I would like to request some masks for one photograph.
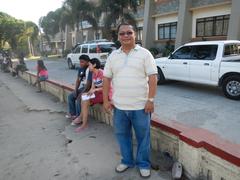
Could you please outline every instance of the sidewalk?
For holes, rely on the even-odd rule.
[[[91,180],[94,179],[103,180],[114,179],[118,180],[133,179],[141,179],[136,168],[130,169],[126,172],[122,174],[115,173],[114,168],[120,160],[119,150],[111,127],[91,119],[88,129],[78,134],[74,132],[74,127],[70,126],[70,122],[64,118],[66,109],[66,105],[62,104],[54,97],[46,93],[36,93],[35,88],[30,86],[23,79],[15,79],[9,74],[0,72],[0,142],[1,146],[0,151],[0,180],[24,180],[31,179],[38,180],[53,179],[66,180],[87,179]],[[156,171],[152,170],[152,176],[148,179],[171,180],[170,171]]]

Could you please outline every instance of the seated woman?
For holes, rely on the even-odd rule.
[[[36,92],[40,92],[42,91],[41,88],[41,83],[42,81],[46,81],[48,78],[48,73],[47,69],[44,64],[43,60],[38,60],[37,63],[37,76],[36,81],[33,85],[35,86],[37,83],[38,87],[38,91]]]
[[[86,93],[82,95],[88,98],[84,99],[82,96],[81,107],[81,113],[72,123],[72,125],[74,125],[82,123],[80,127],[79,127],[74,131],[79,132],[87,127],[88,113],[89,106],[92,105],[100,103],[103,103],[103,94],[102,90],[103,82],[103,71],[104,70],[100,69],[101,65],[100,61],[96,58],[94,58],[90,60],[89,65],[89,70],[93,73],[92,78],[92,84],[91,89]],[[112,94],[112,93],[109,93],[109,97],[111,100]],[[92,98],[91,96],[94,94],[94,95]],[[111,89],[110,92],[112,92]]]
[[[17,63],[12,65],[15,67],[13,67],[12,76],[13,76],[17,77],[19,73],[19,71],[23,72],[28,70],[26,64],[24,60],[24,56],[23,53],[21,53],[18,59],[19,59]]]

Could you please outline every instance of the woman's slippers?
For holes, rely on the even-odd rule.
[[[78,133],[79,133],[88,128],[88,125],[84,125],[86,126],[81,126],[75,129],[75,132]]]
[[[72,121],[71,125],[74,126],[82,123],[81,119],[79,118],[81,117],[77,117]]]

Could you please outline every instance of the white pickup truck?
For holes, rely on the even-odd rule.
[[[226,97],[236,100],[240,99],[240,41],[234,40],[227,40],[225,41],[208,41],[196,42],[188,43],[180,47],[171,53],[169,57],[159,58],[156,59],[156,63],[158,68],[158,84],[163,83],[166,79],[184,81],[188,82],[205,84],[210,85],[222,87],[223,92]]]

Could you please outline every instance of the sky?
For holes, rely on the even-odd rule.
[[[46,16],[48,12],[53,11],[57,10],[56,9],[61,7],[63,3],[63,0],[0,0],[0,12],[4,12],[17,19],[20,19],[26,21],[31,21],[38,25],[39,18],[43,16]]]

